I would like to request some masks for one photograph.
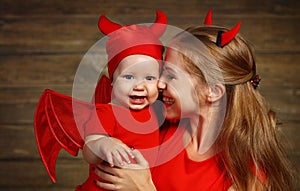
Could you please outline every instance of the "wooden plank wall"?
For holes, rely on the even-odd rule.
[[[240,20],[244,21],[240,32],[255,46],[258,68],[263,79],[260,89],[274,108],[283,124],[280,129],[290,156],[295,163],[296,167],[300,167],[300,98],[300,39],[298,34],[300,26],[300,0],[270,0],[266,1],[238,0],[219,1],[215,0],[150,0],[146,1],[138,0],[93,0],[83,1],[53,0],[49,1],[39,0],[28,0],[24,1],[10,0],[1,0],[0,13],[0,137],[0,190],[36,190],[45,191],[56,190],[65,191],[74,190],[75,185],[81,183],[87,174],[87,165],[80,156],[76,158],[70,156],[64,152],[60,154],[57,164],[57,176],[58,180],[56,184],[51,183],[42,164],[37,150],[33,133],[33,116],[37,102],[42,91],[47,87],[65,94],[71,95],[74,77],[77,67],[86,51],[102,37],[97,28],[97,21],[100,14],[104,13],[114,20],[125,24],[149,22],[154,20],[155,10],[159,9],[165,12],[169,19],[169,24],[183,28],[192,25],[201,24],[205,15],[209,8],[214,8],[214,23],[221,25],[232,26]]]

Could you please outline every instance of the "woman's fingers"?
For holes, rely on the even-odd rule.
[[[135,157],[138,157],[138,161],[141,164],[130,164],[125,166],[131,166],[127,168],[116,168],[118,167],[112,168],[105,163],[97,164],[98,168],[95,169],[95,173],[103,180],[96,180],[95,183],[97,186],[103,189],[117,191],[115,190],[121,191],[144,190],[146,185],[147,190],[156,190],[152,182],[150,170],[147,168],[148,164],[145,160],[140,153],[135,151]]]
[[[96,170],[94,170],[97,175],[97,176],[102,177],[100,178],[106,181],[104,181],[94,180],[96,185],[101,188],[108,190],[119,190],[119,188],[118,186],[121,181],[121,178],[117,176],[115,176],[113,170],[114,168],[108,166],[104,164],[101,164],[97,166],[99,167],[94,169]]]
[[[105,173],[105,172],[113,176],[116,176],[115,168],[113,168],[107,165],[107,164],[103,162],[97,165],[97,166],[99,169],[96,168],[95,171],[98,176],[98,173]],[[106,180],[108,181],[112,182],[110,180]]]
[[[112,190],[113,191],[118,190],[118,187],[115,185],[110,183],[106,183],[95,180],[95,184],[99,187],[106,190]]]
[[[96,168],[95,171],[96,174],[104,180],[105,180],[105,182],[97,181],[99,180],[94,180],[96,185],[101,188],[103,189],[110,190],[116,190],[120,189],[118,187],[119,177],[114,176],[111,172],[107,172],[103,170],[103,171]],[[104,167],[101,169],[114,169],[112,168],[107,166],[103,164],[102,165],[98,165],[99,168]]]

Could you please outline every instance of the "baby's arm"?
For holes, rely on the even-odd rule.
[[[129,147],[119,140],[115,138],[104,135],[96,134],[98,135],[90,135],[85,138],[85,144],[83,150],[83,156],[86,161],[91,164],[95,164],[99,163],[103,160],[107,161],[111,166],[117,165],[118,166],[122,166],[126,164],[131,162],[130,158],[134,158],[131,150]]]

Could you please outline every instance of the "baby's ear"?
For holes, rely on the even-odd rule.
[[[224,85],[222,84],[216,84],[214,85],[210,85],[209,88],[209,95],[207,97],[207,101],[211,102],[212,103],[217,101],[221,99],[225,93],[226,91],[226,89]]]

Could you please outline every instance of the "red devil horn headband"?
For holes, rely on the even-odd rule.
[[[219,30],[217,40],[216,42],[217,46],[222,47],[229,43],[232,39],[234,39],[239,30],[240,26],[241,26],[241,22],[239,22],[235,27],[226,32],[220,31]]]
[[[160,11],[157,11],[156,14],[156,19],[154,23],[149,27],[153,34],[154,34],[159,37],[160,36],[164,33],[165,29],[166,29],[167,19],[164,13]],[[121,28],[122,28],[122,26],[109,20],[105,15],[101,15],[101,16],[98,22],[98,27],[101,32],[107,35]]]
[[[238,22],[236,26],[229,30],[225,32],[223,31],[219,31],[218,34],[216,42],[216,45],[220,47],[224,47],[227,44],[233,39],[234,39],[238,32],[240,28],[241,24],[241,22]],[[207,14],[205,19],[204,24],[208,25],[212,25],[213,24],[212,19],[212,9],[210,9]]]

